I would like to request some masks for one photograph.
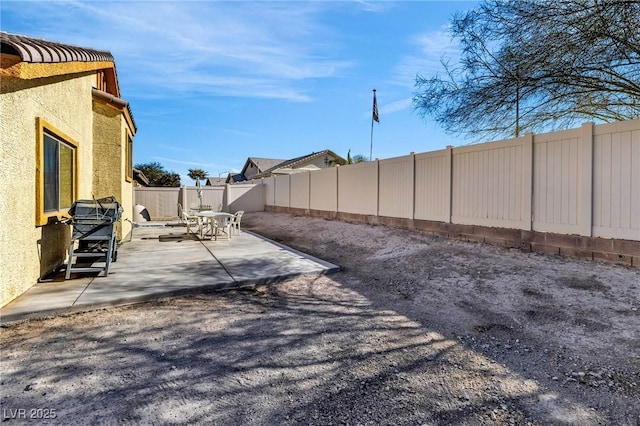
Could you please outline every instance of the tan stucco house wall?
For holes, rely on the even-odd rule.
[[[97,199],[113,195],[123,206],[124,210],[121,220],[116,226],[118,240],[123,239],[131,230],[131,225],[133,210],[133,190],[132,177],[127,175],[127,156],[126,151],[127,137],[132,133],[123,117],[121,111],[94,97],[93,106],[93,139],[94,143],[93,156],[93,191]]]
[[[133,209],[131,180],[127,178],[127,163],[132,161],[127,152],[127,134],[132,139],[135,131],[130,111],[121,107],[96,107],[95,97],[92,93],[99,84],[97,74],[106,70],[115,77],[114,62],[76,63],[26,63],[19,56],[3,53],[0,73],[0,219],[0,308],[37,283],[39,279],[49,274],[66,261],[70,242],[71,226],[62,222],[67,209],[51,213],[42,213],[42,144],[43,132],[51,133],[69,143],[75,151],[72,199],[79,199],[114,195],[122,204],[125,212],[124,217],[132,218]],[[10,44],[12,36],[0,32],[3,49],[6,53],[5,41]],[[125,226],[120,229],[119,240],[130,231],[130,227]],[[111,78],[111,90],[117,94],[117,86]],[[30,40],[17,35],[22,43]]]

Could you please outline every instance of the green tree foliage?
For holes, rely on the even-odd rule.
[[[349,150],[347,155],[346,164],[352,164],[366,162],[368,161],[368,158],[363,155],[359,154],[352,156],[351,157],[350,150]]]
[[[149,186],[156,187],[180,187],[180,178],[179,174],[172,172],[167,172],[159,162],[150,162],[148,163],[135,164],[135,168],[141,170],[149,180]]]
[[[166,172],[159,181],[157,186],[170,187],[178,187],[181,185],[180,176],[178,173],[170,172]]]
[[[640,1],[614,0],[485,0],[478,8],[453,17],[450,28],[451,36],[459,42],[462,53],[458,64],[452,64],[443,60],[444,74],[431,77],[417,76],[414,106],[423,117],[432,116],[449,133],[482,136],[506,136],[519,135],[523,132],[565,128],[584,121],[609,122],[640,117]]]

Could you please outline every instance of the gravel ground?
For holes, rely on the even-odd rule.
[[[448,240],[414,232],[271,213],[248,213],[242,221],[246,228],[339,265],[344,269],[329,276],[296,279],[270,286],[171,299],[1,327],[2,369],[0,385],[3,420],[10,423],[37,422],[56,424],[185,424],[256,425],[306,424],[439,425],[538,425],[563,424],[640,425],[640,270],[617,265],[510,250],[487,245]]]

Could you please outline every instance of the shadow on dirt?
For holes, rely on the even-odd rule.
[[[437,239],[412,237],[419,250],[405,250],[402,261],[387,249],[382,257],[367,246],[313,237],[290,227],[253,227],[256,232],[344,267],[343,272],[311,279],[299,279],[243,290],[185,296],[143,304],[20,324],[2,330],[2,408],[55,408],[59,422],[66,424],[119,423],[197,423],[235,425],[295,424],[543,424],[634,424],[640,419],[638,361],[628,357],[631,338],[615,334],[599,344],[610,345],[618,338],[619,352],[628,351],[625,360],[612,351],[609,358],[580,353],[593,321],[601,324],[603,335],[619,326],[598,311],[588,311],[584,302],[595,293],[611,298],[613,291],[603,291],[596,283],[580,284],[580,275],[554,283],[542,270],[559,264],[530,263],[525,273],[521,264],[495,258],[498,249],[471,244],[436,245]],[[617,315],[627,322],[619,327],[637,324],[638,316],[625,312]],[[190,265],[190,273],[206,277],[210,267]],[[375,230],[364,238],[388,240],[388,235]],[[505,281],[516,290],[503,297],[506,288],[495,283]],[[551,323],[559,335],[543,335]],[[394,231],[392,238],[406,236],[405,231]],[[543,286],[530,280],[537,275]],[[572,347],[566,336],[576,338]],[[608,361],[620,361],[614,369]],[[571,298],[559,301],[558,294]]]

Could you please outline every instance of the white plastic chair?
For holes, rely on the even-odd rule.
[[[244,213],[244,211],[239,211],[237,212],[236,212],[231,220],[231,231],[232,231],[234,235],[240,235],[241,231],[241,219]]]
[[[177,205],[178,209],[178,213],[180,222],[184,224],[187,230],[187,234],[191,234],[198,235],[201,233],[201,222],[199,217],[191,215],[184,211],[182,206],[179,202]],[[195,227],[195,232],[193,232],[192,227]]]
[[[215,217],[215,222],[214,224],[213,235],[216,241],[217,240],[218,232],[221,231],[222,233],[227,235],[227,240],[231,240],[231,223],[232,217],[225,215],[220,215]]]

